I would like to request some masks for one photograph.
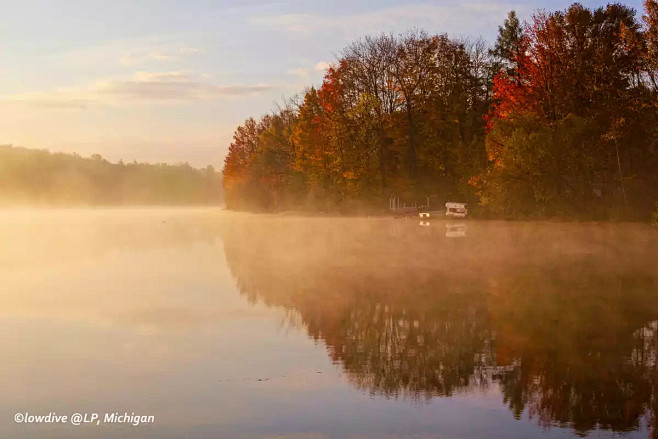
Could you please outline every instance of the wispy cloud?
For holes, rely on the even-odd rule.
[[[94,45],[83,45],[60,52],[55,52],[49,56],[51,62],[61,66],[65,66],[70,69],[85,69],[96,66],[101,66],[124,68],[158,69],[165,65],[169,68],[188,61],[193,58],[202,56],[207,50],[194,44],[167,37],[144,37],[140,38],[121,39]]]
[[[315,70],[324,72],[325,71],[331,66],[330,63],[323,61],[316,63],[316,65],[314,67]]]
[[[413,27],[420,27],[432,31],[445,32],[455,35],[461,35],[465,29],[473,30],[495,28],[509,10],[515,9],[521,13],[525,13],[528,7],[506,1],[493,0],[489,2],[479,2],[475,3],[451,1],[440,5],[432,4],[415,4],[386,8],[374,11],[348,15],[337,15],[333,16],[295,13],[291,14],[267,15],[253,16],[249,20],[252,25],[263,26],[303,35],[325,31],[340,32],[359,35],[384,31],[400,31]]]
[[[303,67],[291,69],[287,71],[288,74],[293,75],[299,78],[304,79],[309,79],[312,74],[316,76],[318,72],[324,73],[330,66],[329,62],[321,61],[310,67]]]
[[[306,79],[307,78],[309,78],[310,74],[310,70],[307,68],[297,68],[289,70],[288,69],[288,73],[295,76]]]
[[[103,104],[118,104],[161,101],[187,101],[214,100],[226,97],[255,94],[272,89],[272,85],[264,84],[252,84],[248,85],[240,84],[222,85],[204,81],[204,75],[192,75],[187,72],[136,72],[131,78],[118,78],[105,80],[81,87],[59,88],[51,91],[30,93],[5,97],[2,101],[27,104],[47,108],[51,107],[64,108],[85,108],[92,105]]]
[[[120,64],[127,66],[132,66],[146,63],[150,61],[164,61],[166,62],[179,60],[186,57],[202,54],[206,51],[196,47],[184,47],[186,46],[171,47],[164,45],[156,45],[151,47],[144,47],[127,51],[122,54],[119,59]]]

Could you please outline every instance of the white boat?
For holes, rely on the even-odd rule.
[[[467,217],[468,213],[466,206],[466,203],[447,202],[445,206],[446,206],[446,211],[445,215],[448,217],[453,218],[465,219]]]

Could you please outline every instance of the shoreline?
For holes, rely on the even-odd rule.
[[[230,209],[220,205],[99,205],[95,206],[77,205],[40,205],[0,205],[0,215],[9,213],[30,212],[72,212],[77,211],[100,212],[139,211],[146,212],[185,211],[189,212],[198,211],[216,211],[234,215],[241,215],[286,218],[303,218],[314,219],[318,218],[331,219],[388,219],[396,221],[453,222],[495,222],[518,223],[566,223],[599,225],[632,224],[642,224],[658,228],[658,223],[651,220],[607,220],[579,219],[559,217],[533,218],[507,218],[480,216],[470,216],[466,219],[458,219],[436,216],[429,218],[421,218],[416,215],[396,216],[390,212],[368,213],[349,213],[300,210],[289,210],[272,212],[240,210]]]

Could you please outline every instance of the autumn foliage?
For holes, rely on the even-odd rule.
[[[486,140],[486,147],[491,164],[478,183],[480,200],[494,212],[505,216],[587,216],[597,218],[645,217],[651,209],[651,205],[658,196],[656,132],[657,125],[655,72],[651,70],[653,59],[648,38],[655,29],[648,20],[644,25],[637,20],[633,9],[615,3],[593,11],[575,4],[565,11],[535,14],[524,30],[522,49],[514,54],[512,72],[496,75],[493,88],[494,102],[489,114],[489,130]],[[649,0],[647,10],[655,8]]]
[[[443,202],[453,198],[481,205],[485,214],[509,217],[543,216],[605,218],[648,218],[658,195],[658,60],[658,5],[655,0],[647,0],[642,18],[625,5],[613,4],[592,11],[576,3],[564,11],[536,13],[523,25],[513,12],[499,29],[499,38],[490,49],[483,41],[464,41],[418,31],[392,36],[365,37],[346,48],[327,72],[320,89],[311,88],[279,110],[258,120],[250,119],[237,129],[224,168],[226,198],[229,208],[274,210],[309,207],[324,210],[351,210],[365,206],[381,208],[391,196],[413,201],[431,198]]]

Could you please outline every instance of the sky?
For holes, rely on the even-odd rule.
[[[556,10],[566,8],[572,1],[476,0],[415,1],[365,0],[314,1],[204,0],[101,0],[60,1],[0,0],[2,19],[0,23],[0,144],[78,153],[84,157],[97,153],[112,161],[187,162],[195,166],[221,167],[235,128],[249,117],[258,117],[274,110],[281,102],[322,81],[323,72],[346,45],[364,35],[385,32],[400,33],[413,27],[457,37],[482,37],[492,42],[508,11],[513,9],[525,20],[536,9]],[[642,13],[642,0],[621,1]],[[606,4],[602,1],[581,1],[585,6],[596,7]]]

